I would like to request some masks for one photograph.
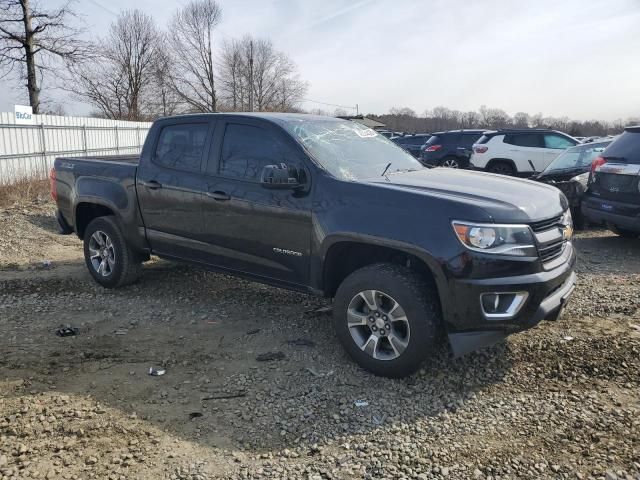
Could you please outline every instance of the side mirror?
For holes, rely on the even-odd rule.
[[[286,164],[282,163],[277,165],[267,165],[263,168],[261,178],[261,183],[264,188],[275,189],[295,189],[301,185],[298,177],[298,173],[297,169],[293,167],[288,167]]]

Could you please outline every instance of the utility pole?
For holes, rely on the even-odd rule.
[[[249,111],[252,112],[254,111],[253,102],[253,87],[254,89],[253,80],[253,61],[254,63],[253,54],[253,40],[250,40],[249,50],[250,48],[249,65],[250,69],[249,76]]]
[[[359,107],[357,103],[356,105],[356,116],[360,115],[359,114]]]

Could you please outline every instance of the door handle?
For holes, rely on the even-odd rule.
[[[211,198],[212,198],[217,201],[226,201],[230,200],[230,196],[224,192],[220,191],[215,191],[213,192],[207,192],[206,195]]]
[[[141,185],[145,187],[153,190],[162,188],[162,184],[157,181],[153,180],[149,181],[145,181],[139,182]]]

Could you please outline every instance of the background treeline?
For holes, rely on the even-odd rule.
[[[620,133],[625,126],[640,124],[640,117],[612,122],[596,120],[578,121],[567,118],[546,117],[541,114],[531,115],[524,112],[519,112],[512,116],[501,110],[483,106],[477,111],[463,112],[442,107],[437,107],[432,110],[428,110],[421,116],[417,115],[414,111],[408,108],[392,108],[388,114],[378,115],[372,114],[367,116],[385,123],[390,130],[412,133],[429,133],[446,130],[463,128],[470,129],[477,128],[481,129],[514,128],[549,128],[565,132],[575,136],[595,136]]]

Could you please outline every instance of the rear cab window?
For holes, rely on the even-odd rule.
[[[640,164],[640,127],[637,130],[633,129],[626,130],[615,140],[611,144],[604,152],[602,156],[612,161],[618,161],[633,164]]]
[[[199,172],[200,170],[209,127],[209,123],[183,123],[163,127],[160,133],[152,161],[160,166],[173,169],[190,172]]]

